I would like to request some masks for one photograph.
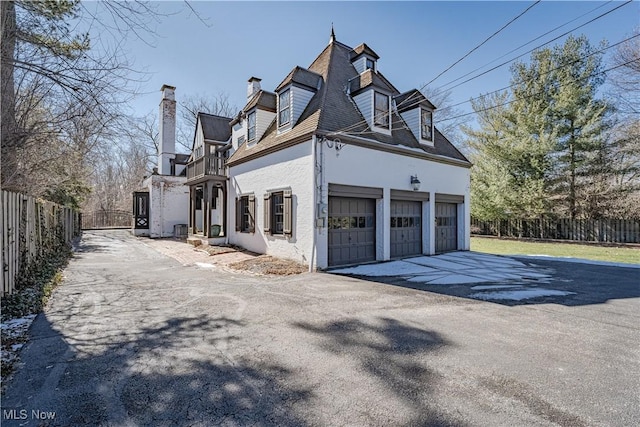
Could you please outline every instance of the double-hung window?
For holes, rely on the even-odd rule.
[[[236,231],[247,233],[253,233],[255,230],[255,195],[248,195],[246,196],[242,196],[236,199]]]
[[[389,97],[386,95],[375,91],[374,96],[374,126],[385,128],[389,128],[390,117],[389,110]]]
[[[370,69],[374,70],[374,61],[368,58],[365,58],[365,70]]]
[[[268,192],[264,196],[264,210],[263,225],[265,234],[288,236],[292,235],[293,216],[292,207],[292,200],[293,198],[291,190]]]
[[[425,109],[421,109],[421,137],[423,140],[432,141],[433,139],[433,112]]]
[[[290,95],[291,93],[289,88],[279,95],[279,126],[283,126],[289,124],[290,122],[291,111],[290,106]]]
[[[247,120],[248,131],[247,132],[247,141],[251,142],[255,140],[256,136],[256,112],[254,111],[248,115]]]

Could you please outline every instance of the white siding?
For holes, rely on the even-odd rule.
[[[366,61],[367,59],[371,59],[374,63],[374,71],[376,62],[373,58],[368,57],[365,55],[363,55],[354,62],[352,63],[357,72],[360,74],[366,71]]]
[[[295,86],[290,89],[292,89],[292,97],[293,95],[292,104],[293,109],[292,112],[292,122],[294,126],[300,117],[302,113],[305,109],[313,96],[314,96],[315,92],[306,90]]]
[[[402,117],[417,140],[420,141],[420,108],[416,108],[400,113]]]
[[[309,141],[230,168],[229,209],[229,242],[256,252],[291,259],[308,264],[312,255],[315,208],[313,204],[314,191],[312,175],[313,171],[312,145]],[[293,233],[291,237],[265,235],[263,222],[264,194],[271,191],[290,187],[293,195]],[[250,193],[254,193],[256,206],[255,219],[255,233],[243,233],[235,231],[235,201],[237,196]]]
[[[200,120],[198,120],[193,150],[193,153],[194,157],[201,157],[204,153],[202,148],[204,144],[204,139],[202,127]]]
[[[260,140],[269,126],[275,118],[276,114],[272,112],[256,109],[256,142]]]
[[[148,188],[150,196],[150,215],[149,234],[151,238],[168,237],[172,237],[174,232],[174,225],[188,223],[189,207],[189,187],[185,185],[186,181],[186,177],[153,175],[145,180],[143,185]]]
[[[328,203],[327,189],[329,183],[382,188],[385,195],[389,195],[391,189],[402,190],[411,190],[410,177],[416,174],[421,182],[420,192],[430,192],[431,202],[423,204],[423,222],[425,226],[423,230],[423,248],[425,253],[432,255],[435,251],[435,226],[432,213],[435,193],[451,194],[464,196],[464,205],[459,206],[460,219],[459,228],[459,247],[463,250],[469,250],[470,246],[469,228],[470,224],[469,206],[470,184],[470,169],[431,161],[368,149],[346,144],[337,155],[335,149],[329,149],[326,145],[318,146],[319,154],[323,160],[322,197],[321,203]],[[387,229],[390,223],[389,201],[385,200],[378,200],[378,218],[376,237],[377,248],[376,255],[378,260],[390,260],[390,234]],[[326,268],[328,263],[327,259],[328,231],[326,227],[317,230],[317,267]],[[387,173],[381,173],[381,166]]]
[[[246,120],[241,120],[232,127],[232,138],[233,152],[239,148],[238,139],[243,135],[246,143]],[[233,153],[229,153],[230,156]]]
[[[358,108],[363,116],[366,120],[370,128],[373,128],[373,90],[368,90],[360,94],[359,94],[353,98]]]

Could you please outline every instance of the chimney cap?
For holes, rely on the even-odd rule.
[[[166,89],[175,90],[176,88],[175,86],[171,86],[171,85],[164,84],[161,88],[160,90],[163,91]]]
[[[253,76],[249,78],[248,81],[249,82],[257,81],[259,82],[263,79]]]

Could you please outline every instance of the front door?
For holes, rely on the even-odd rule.
[[[134,192],[133,199],[134,229],[149,229],[149,192]]]

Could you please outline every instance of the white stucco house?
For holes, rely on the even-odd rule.
[[[186,165],[190,155],[176,154],[176,113],[175,86],[163,85],[161,89],[162,95],[159,107],[158,164],[152,175],[144,178],[141,186],[133,195],[133,234],[137,236],[146,236],[154,238],[170,237],[175,235],[176,226],[182,226],[186,229],[188,218],[189,190],[186,186]]]
[[[433,125],[434,106],[416,89],[401,92],[385,78],[378,66],[379,57],[366,43],[353,48],[338,41],[332,34],[328,45],[307,68],[296,66],[272,92],[261,88],[260,79],[252,77],[249,81],[246,105],[235,118],[200,117],[193,150],[187,166],[187,183],[190,187],[190,232],[236,244],[253,251],[300,261],[315,269],[457,250],[470,250],[470,163]]]

